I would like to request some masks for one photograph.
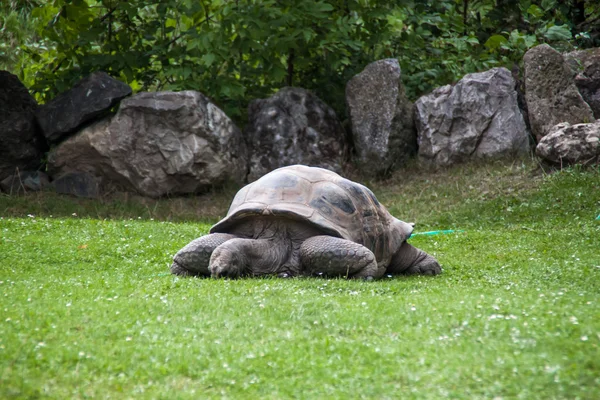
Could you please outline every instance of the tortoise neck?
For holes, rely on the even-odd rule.
[[[238,251],[244,262],[246,271],[253,275],[265,275],[282,272],[282,267],[290,258],[292,251],[292,244],[290,240],[283,237],[275,237],[267,239],[239,239],[236,244],[238,248],[233,251]]]

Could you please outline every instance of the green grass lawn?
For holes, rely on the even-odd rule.
[[[386,399],[494,399],[600,399],[600,219],[600,171],[573,169],[546,175],[529,161],[483,165],[466,165],[435,172],[415,169],[395,174],[390,180],[370,185],[378,196],[399,218],[417,223],[417,232],[439,229],[463,230],[454,234],[412,237],[411,243],[437,256],[445,271],[438,277],[402,277],[371,282],[315,279],[259,279],[219,280],[173,277],[167,274],[172,255],[190,240],[206,232],[212,222],[226,211],[231,194],[227,191],[197,198],[141,202],[135,199],[78,200],[44,193],[17,197],[0,196],[0,398],[129,398],[192,399],[215,398],[252,399]]]

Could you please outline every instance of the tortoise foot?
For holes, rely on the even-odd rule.
[[[188,270],[176,262],[173,262],[172,266],[171,264],[170,270],[171,274],[181,276],[196,276],[200,274],[196,273],[191,272],[193,271]]]
[[[317,236],[307,239],[302,245],[300,251],[301,262],[305,273],[312,275],[332,277],[333,276],[351,278],[363,278],[370,279],[378,278],[383,274],[384,270],[379,270],[374,254],[367,248],[357,243],[351,241],[329,236]]]
[[[173,263],[170,270],[172,274],[183,276],[196,275],[210,276],[209,265],[210,258],[214,250],[223,243],[236,237],[230,234],[214,233],[196,239],[192,241],[184,247],[174,256]]]
[[[387,273],[394,275],[400,274],[407,275],[413,275],[417,274],[422,275],[436,275],[442,273],[442,268],[434,257],[406,242],[404,242],[393,257],[387,269]]]
[[[428,257],[422,262],[412,266],[405,271],[404,270],[404,274],[411,275],[437,275],[441,273],[442,269],[439,263],[432,257],[428,255]]]

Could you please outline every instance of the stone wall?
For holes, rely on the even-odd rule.
[[[348,124],[344,125],[332,109],[311,92],[301,88],[284,88],[267,99],[253,100],[248,108],[249,122],[243,131],[204,94],[192,91],[131,94],[130,87],[102,72],[93,73],[45,105],[39,106],[15,76],[0,70],[0,189],[10,194],[47,188],[86,197],[99,196],[107,192],[129,191],[152,197],[199,193],[229,182],[239,185],[254,180],[276,168],[297,163],[323,167],[340,173],[350,166],[366,178],[384,176],[416,159],[441,167],[478,158],[510,157],[531,152],[533,144],[537,145],[536,154],[547,162],[558,165],[598,163],[600,148],[595,120],[600,114],[600,48],[561,54],[546,44],[529,49],[524,58],[524,78],[503,68],[467,75],[456,84],[440,87],[418,99],[414,105],[405,98],[400,67],[395,59],[378,60],[368,65],[346,84]]]

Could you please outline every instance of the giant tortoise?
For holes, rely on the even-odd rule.
[[[278,168],[241,189],[236,195],[225,218],[212,227],[209,234],[193,240],[174,256],[171,272],[177,275],[196,275],[218,277],[256,276],[272,274],[287,277],[306,275],[371,279],[393,274],[423,274],[434,275],[441,272],[441,267],[433,257],[407,243],[413,229],[412,225],[395,218],[378,201],[370,189],[325,169],[300,165]]]

